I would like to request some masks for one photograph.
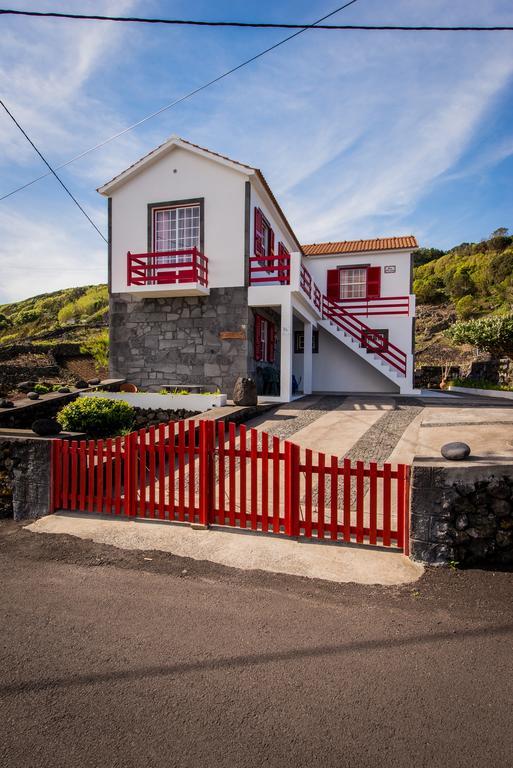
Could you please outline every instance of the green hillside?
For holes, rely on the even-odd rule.
[[[496,322],[506,324],[508,315],[513,311],[513,239],[505,228],[499,228],[487,239],[477,243],[463,243],[445,252],[434,249],[420,249],[415,257],[414,288],[417,298],[418,311],[417,326],[417,359],[418,363],[435,364],[454,362],[464,362],[474,357],[476,346],[485,347],[474,339],[481,339],[482,335],[469,333],[468,330],[489,327],[494,324],[485,318],[502,318]],[[461,343],[461,337],[470,339],[468,344]]]
[[[106,284],[65,289],[41,295],[9,304],[0,305],[0,346],[29,343],[52,339],[63,341],[83,341],[108,326],[108,293]]]

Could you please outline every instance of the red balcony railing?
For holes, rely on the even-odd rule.
[[[379,298],[365,299],[347,299],[336,301],[335,304],[355,316],[392,315],[408,315],[410,311],[410,296],[388,296]]]
[[[127,253],[127,285],[159,285],[188,284],[195,283],[205,287],[208,286],[208,258],[196,248],[136,254]]]
[[[290,254],[283,255],[257,256],[249,258],[249,285],[268,284],[275,284],[286,285],[290,284]]]

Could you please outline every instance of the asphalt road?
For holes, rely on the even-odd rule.
[[[106,766],[180,767],[311,766],[333,767],[432,766],[504,768],[511,765],[513,752],[512,703],[513,573],[428,571],[417,584],[393,588],[338,585],[255,572],[243,572],[154,552],[127,552],[70,538],[29,533],[9,521],[0,524],[0,766],[7,768]]]

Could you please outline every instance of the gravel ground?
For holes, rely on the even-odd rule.
[[[421,406],[405,405],[398,404],[395,410],[386,411],[381,418],[370,427],[345,455],[352,460],[374,461],[380,463],[385,462],[395,448],[404,432],[409,425],[423,409]]]
[[[0,523],[1,720],[0,759],[1,768],[118,768],[250,768],[254,766],[346,768],[439,768],[506,768],[513,754],[511,641],[513,632],[513,574],[431,569],[414,585],[390,588],[343,585],[257,572],[245,572],[154,552],[130,552],[67,537],[30,534],[13,523]]]

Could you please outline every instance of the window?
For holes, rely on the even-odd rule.
[[[259,361],[272,363],[275,361],[276,339],[276,325],[259,314],[255,314],[254,339],[254,360]]]
[[[200,249],[200,204],[185,206],[177,206],[165,208],[154,208],[153,213],[153,248],[154,252],[181,250],[196,248]],[[159,263],[166,263],[170,264],[181,263],[191,258],[187,255],[164,257],[165,261],[159,258]]]
[[[364,345],[368,353],[387,351],[388,347],[389,329],[374,329],[370,331],[365,332],[365,340]]]
[[[340,299],[362,299],[367,297],[367,268],[348,268],[339,270],[340,288]]]
[[[294,349],[295,353],[300,354],[304,353],[304,331],[295,331],[294,345]],[[312,339],[312,353],[318,353],[319,349],[319,335],[317,330],[313,330]]]

